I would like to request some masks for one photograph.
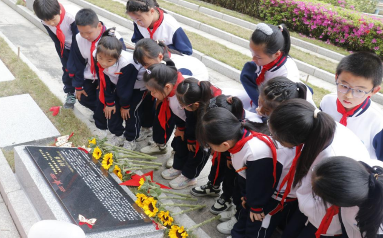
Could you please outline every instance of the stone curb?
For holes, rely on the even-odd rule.
[[[22,189],[16,177],[9,166],[7,161],[4,156],[0,150],[0,191],[5,203],[20,234],[22,238],[27,238],[27,233],[34,223],[40,221],[40,219],[25,193]]]
[[[190,3],[186,1],[180,0],[164,0],[196,11],[197,11],[229,22],[252,30],[256,29],[256,24],[234,17],[214,10],[207,8],[201,6],[196,4]],[[322,55],[335,60],[339,61],[345,56],[338,53],[316,45],[294,37],[291,37],[292,44]],[[187,25],[187,22],[183,23]],[[216,35],[220,38],[221,36]],[[231,42],[236,44],[236,42]],[[248,42],[246,46],[247,48]],[[239,39],[243,40],[242,38]]]

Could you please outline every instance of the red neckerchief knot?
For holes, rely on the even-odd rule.
[[[66,13],[64,8],[62,4],[60,4],[60,21],[56,27],[56,35],[60,43],[60,47],[61,57],[63,57],[63,53],[65,46],[65,36],[61,29],[61,23],[62,23]]]
[[[246,136],[247,132],[245,128],[244,133],[242,139],[241,139],[236,143],[234,147],[228,150],[231,154],[234,154],[239,152],[248,141],[255,137],[264,142],[270,149],[272,153],[273,158],[273,168],[274,166],[273,172],[274,182],[273,187],[275,186],[276,182],[276,170],[277,158],[277,154],[275,145],[270,137],[261,133],[250,131],[251,135]]]
[[[99,95],[99,99],[104,105],[104,109],[106,105],[105,100],[105,91],[106,85],[104,71],[103,73],[104,69],[97,61],[97,65],[99,69],[100,88]]]
[[[90,70],[93,76],[96,78],[96,71],[94,61],[93,53],[96,47],[96,43],[98,42],[102,35],[105,31],[106,29],[104,25],[103,24],[102,29],[98,37],[93,41],[92,40],[90,51],[91,65]]]
[[[286,57],[284,58],[288,57],[283,55],[283,54],[279,54],[281,55],[275,59],[275,60],[268,64],[263,66],[262,67],[261,73],[259,75],[256,80],[256,84],[259,85],[263,83],[264,79],[265,73],[272,68],[280,61],[280,63],[284,61],[285,60],[281,60],[282,57]]]
[[[167,123],[171,116],[171,110],[169,104],[169,98],[174,96],[175,94],[176,89],[179,83],[181,83],[184,79],[184,78],[180,72],[177,72],[178,77],[177,78],[176,84],[174,85],[172,90],[169,95],[165,98],[163,99],[162,103],[158,116],[159,121],[162,128],[164,129],[165,133],[164,138],[165,136],[165,143],[167,138],[166,131],[166,127]]]
[[[157,9],[159,14],[159,18],[153,25],[152,31],[149,27],[147,29],[150,35],[150,39],[153,39],[153,36],[157,29],[158,29],[162,22],[164,17],[164,12],[159,8],[155,8]]]
[[[291,190],[292,185],[294,178],[295,175],[297,162],[301,154],[302,148],[303,148],[303,144],[296,147],[296,154],[294,158],[291,166],[288,173],[285,177],[280,185],[277,195],[277,197],[279,193],[286,183],[287,182],[286,190],[285,191],[281,200],[280,204],[277,205],[281,208],[283,208],[284,203]]]
[[[315,234],[316,238],[320,238],[321,234],[326,234],[329,227],[332,221],[333,217],[339,213],[339,207],[334,205],[333,205],[327,209],[326,212],[325,216],[324,216],[318,229],[316,233]]]
[[[353,115],[358,109],[364,105],[364,103],[368,101],[370,97],[366,97],[368,98],[363,102],[355,107],[351,110],[347,112],[345,108],[342,104],[338,98],[336,102],[337,104],[337,110],[341,115],[342,113],[342,119],[341,117],[340,124],[347,126],[347,117]]]

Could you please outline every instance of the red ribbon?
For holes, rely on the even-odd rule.
[[[264,76],[266,72],[267,71],[272,68],[278,63],[281,58],[282,58],[283,54],[279,54],[281,55],[275,59],[275,60],[268,64],[263,66],[260,74],[257,78],[256,80],[256,84],[258,85],[262,84],[264,80]]]
[[[273,187],[275,186],[276,180],[276,171],[277,157],[276,148],[272,140],[269,136],[257,132],[251,131],[251,135],[247,136],[246,137],[247,131],[245,128],[243,138],[237,142],[234,147],[228,150],[231,154],[234,154],[239,152],[248,141],[255,137],[267,144],[271,150],[273,158],[273,167],[274,165],[273,174],[274,180]]]
[[[163,11],[159,8],[157,8],[157,9],[159,13],[159,19],[153,24],[153,28],[152,30],[148,27],[147,29],[150,35],[150,39],[153,39],[153,36],[154,34],[161,24],[163,20],[164,16],[164,15]]]
[[[345,126],[347,126],[347,117],[354,114],[356,110],[363,106],[364,102],[363,102],[355,107],[351,110],[347,112],[345,108],[342,104],[338,98],[336,102],[337,104],[337,110],[341,115],[342,113],[342,117],[339,123]],[[368,101],[370,97],[369,97],[364,101],[367,102],[369,102]]]
[[[221,153],[220,152],[216,152],[216,150],[213,155],[212,162],[212,164],[215,164],[216,159],[217,161],[217,169],[213,183],[214,186],[215,184],[219,174],[219,170],[221,157]]]
[[[106,105],[105,100],[105,91],[106,85],[104,71],[103,73],[104,69],[97,61],[97,65],[99,69],[100,88],[99,94],[99,98],[100,102],[104,104],[104,109]]]
[[[56,35],[60,43],[61,57],[63,57],[63,51],[65,47],[65,36],[60,27],[61,23],[62,23],[66,13],[64,8],[62,4],[60,4],[60,12],[61,10],[60,17],[60,21],[56,27]]]
[[[320,238],[321,234],[326,234],[329,227],[332,221],[333,217],[339,213],[339,207],[334,205],[332,205],[332,206],[328,208],[325,215],[322,220],[320,225],[316,233],[315,234],[316,238]]]
[[[93,53],[95,49],[96,45],[96,44],[101,37],[105,30],[106,30],[105,26],[102,26],[102,29],[98,37],[93,41],[92,40],[90,51],[91,65],[90,69],[93,76],[96,77],[96,73],[94,61]]]
[[[165,141],[165,143],[167,138],[166,131],[166,127],[167,123],[171,116],[171,110],[169,104],[169,97],[173,97],[175,94],[176,89],[179,83],[181,83],[184,79],[184,78],[180,72],[176,73],[178,74],[177,81],[169,95],[165,98],[163,100],[158,116],[159,121],[162,128],[164,129],[165,133],[164,132]]]

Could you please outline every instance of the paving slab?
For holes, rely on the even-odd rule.
[[[0,237],[3,238],[20,238],[20,236],[14,223],[6,205],[0,195]]]
[[[0,130],[3,136],[0,137],[0,148],[10,149],[16,145],[29,143],[30,144],[44,144],[61,135],[59,132],[54,126],[39,107],[29,94],[12,96],[0,98],[0,110],[4,116],[2,118],[0,125]]]
[[[13,75],[5,65],[0,58],[0,82],[6,81],[10,81],[15,79],[15,77]]]

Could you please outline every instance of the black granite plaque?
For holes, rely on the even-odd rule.
[[[102,172],[99,164],[95,164],[85,152],[76,148],[42,147],[30,146],[26,146],[27,150],[68,213],[75,224],[79,224],[85,233],[97,232],[147,225],[150,220],[140,209],[131,198],[110,175],[105,176]],[[86,222],[85,224],[79,222],[79,214],[87,219],[97,219],[91,229]]]

